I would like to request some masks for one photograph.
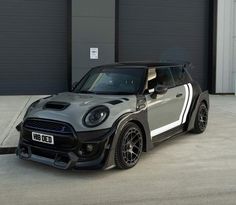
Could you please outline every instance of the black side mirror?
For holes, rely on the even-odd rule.
[[[77,81],[73,83],[71,88],[71,92],[72,90],[73,92],[76,87],[78,83]]]
[[[153,99],[157,98],[157,95],[163,95],[167,93],[168,89],[168,87],[161,85],[157,85],[154,89],[154,91],[151,95],[151,96]]]

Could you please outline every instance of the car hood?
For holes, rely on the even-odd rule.
[[[54,120],[65,122],[71,124],[77,132],[90,131],[95,130],[106,129],[111,128],[113,124],[118,118],[126,113],[128,113],[136,111],[136,105],[137,99],[135,95],[124,95],[126,96],[118,95],[104,95],[86,94],[82,94],[67,92],[51,96],[40,100],[29,108],[24,120],[28,118],[38,118]],[[83,125],[83,118],[88,111],[93,108],[102,105],[109,107],[110,113],[108,119],[102,124],[94,128],[89,128]],[[59,107],[56,107],[57,109],[50,107],[55,105],[55,106],[59,105]]]

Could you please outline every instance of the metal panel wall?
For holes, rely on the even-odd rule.
[[[201,85],[203,89],[206,89],[208,84],[209,35],[209,0],[177,0],[123,0],[119,0],[119,35],[118,39],[119,43],[118,55],[119,61],[146,60],[180,60],[191,61],[195,67],[191,71],[192,75]]]
[[[110,63],[114,63],[115,30],[115,0],[72,0],[72,82],[80,80],[83,76],[91,67],[103,64]],[[90,48],[99,48],[99,58],[94,60],[90,60]]]
[[[11,94],[47,94],[67,90],[67,4],[67,0],[0,0],[0,94],[10,95]]]
[[[226,0],[218,0],[218,11],[217,34],[217,58],[216,81],[216,93],[231,93],[236,92],[235,86],[236,82],[234,82],[236,78],[236,2],[233,0],[224,1]]]

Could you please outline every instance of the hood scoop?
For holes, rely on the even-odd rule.
[[[120,100],[113,100],[106,103],[109,103],[107,104],[116,105],[124,102]]]
[[[47,102],[44,106],[44,109],[59,110],[57,111],[64,110],[68,107],[69,107],[70,104],[65,102],[61,102],[49,101],[51,102]]]

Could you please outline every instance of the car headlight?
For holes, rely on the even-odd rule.
[[[109,114],[109,109],[105,106],[99,106],[97,107],[96,107],[92,109],[84,116],[83,121],[84,125],[88,127],[95,127],[100,125],[108,118]]]

